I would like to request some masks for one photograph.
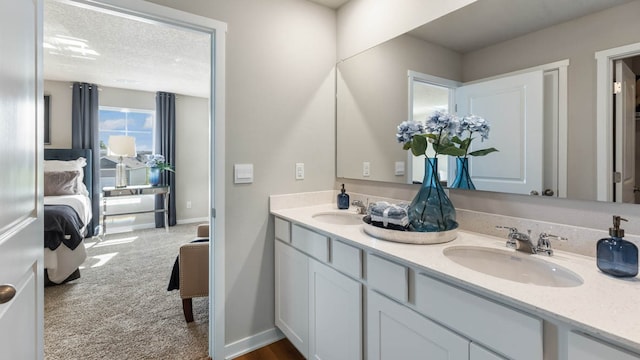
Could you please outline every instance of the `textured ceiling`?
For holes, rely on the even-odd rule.
[[[210,35],[165,25],[139,21],[128,18],[112,15],[51,0],[45,0],[44,5],[44,80],[75,81],[94,83],[102,86],[123,88],[147,91],[165,91],[194,96],[209,97],[210,61]]]
[[[148,91],[165,91],[200,97],[209,97],[210,59],[210,35],[170,26],[132,19],[72,5],[54,0],[44,0],[44,78],[48,80],[89,82],[103,86]],[[335,9],[349,0],[310,0],[316,3]]]

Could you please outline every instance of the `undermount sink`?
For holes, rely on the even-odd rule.
[[[312,216],[314,219],[325,223],[341,225],[359,225],[363,223],[362,219],[363,215],[350,212],[324,212],[322,213],[317,213]]]
[[[569,270],[553,263],[536,258],[531,255],[513,250],[502,250],[473,246],[454,246],[443,250],[445,256],[456,263],[473,270],[504,279],[522,283],[554,287],[573,287],[581,285],[583,281],[580,276]]]

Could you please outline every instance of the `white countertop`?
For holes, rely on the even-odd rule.
[[[456,239],[448,243],[431,245],[416,245],[397,243],[374,238],[365,233],[362,225],[335,225],[316,220],[311,216],[317,213],[331,211],[354,212],[353,208],[346,210],[338,210],[335,204],[324,204],[271,210],[272,214],[334,237],[338,237],[366,250],[380,253],[410,265],[427,273],[438,276],[467,289],[546,319],[556,319],[640,352],[640,279],[636,277],[624,279],[611,277],[599,271],[594,258],[556,250],[553,256],[539,255],[530,255],[562,266],[578,274],[585,281],[582,285],[575,287],[551,287],[526,284],[502,279],[469,269],[455,263],[443,254],[443,250],[450,246],[468,245],[489,247],[504,250],[506,239],[460,230]]]

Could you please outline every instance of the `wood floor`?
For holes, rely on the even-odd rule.
[[[286,338],[272,344],[236,358],[234,360],[304,360],[304,358],[290,342]]]

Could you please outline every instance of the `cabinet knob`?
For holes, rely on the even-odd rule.
[[[8,285],[0,285],[0,304],[3,304],[8,302],[12,300],[14,297],[16,293],[16,288],[11,285],[6,284]]]
[[[530,193],[530,195],[535,196],[536,196],[540,195],[538,191],[536,190],[531,190]]]
[[[545,189],[543,192],[543,196],[554,196],[554,191],[551,189]]]

